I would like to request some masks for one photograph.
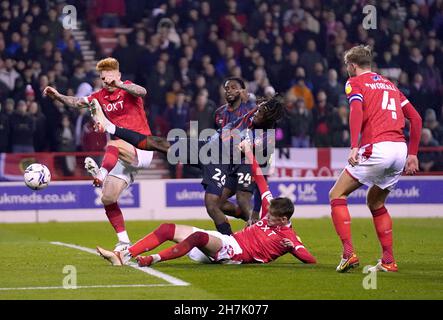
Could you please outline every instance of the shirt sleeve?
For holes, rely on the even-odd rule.
[[[294,247],[290,252],[293,256],[302,262],[308,264],[314,264],[316,263],[316,259],[305,247],[299,238],[299,237],[295,236],[296,240],[292,239],[290,240],[294,242]]]
[[[269,189],[269,187],[264,177],[261,169],[252,152],[253,151],[248,151],[250,152],[246,152],[246,156],[251,164],[251,169],[252,175],[257,186],[260,192],[261,197],[262,201],[262,211],[260,219],[263,219],[267,215],[269,208],[270,202],[273,198],[272,194]]]
[[[408,104],[409,102],[409,101],[399,89],[400,103],[400,105],[402,108]]]
[[[97,99],[98,99],[98,95],[99,91],[95,91],[97,92],[94,92],[88,96],[86,96],[82,98],[86,103],[91,103],[94,98]]]
[[[362,102],[363,102],[363,93],[360,85],[354,79],[350,78],[346,83],[345,87],[345,91],[349,104],[356,100]]]

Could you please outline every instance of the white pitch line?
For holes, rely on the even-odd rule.
[[[19,287],[13,288],[15,287],[7,288],[0,288],[0,291],[11,291],[34,290],[56,290],[60,289],[71,290],[81,289],[102,288],[126,288],[149,287],[153,287],[174,286],[170,284],[135,284],[133,285],[102,285],[80,286],[76,286],[71,288],[71,287],[66,288],[62,286],[44,287]]]
[[[159,278],[173,285],[178,286],[189,286],[190,284],[186,282],[172,276],[166,274],[157,270],[155,270],[149,267],[140,267],[135,263],[129,262],[128,266],[148,274],[155,277]],[[51,244],[56,245],[63,246],[79,250],[90,253],[95,255],[99,255],[95,250],[88,248],[76,245],[59,242],[50,242]]]

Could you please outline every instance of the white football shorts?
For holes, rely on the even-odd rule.
[[[134,148],[136,152],[138,161],[137,165],[130,164],[119,159],[115,167],[110,171],[108,175],[116,177],[125,181],[128,186],[133,183],[139,169],[145,168],[149,167],[152,161],[154,152],[152,151],[142,150]]]
[[[345,169],[352,177],[361,183],[369,187],[376,185],[382,189],[392,190],[398,182],[399,178],[403,171],[406,163],[407,155],[407,145],[403,142],[394,142],[386,141],[364,146],[359,149],[359,164],[353,167],[348,164]]]
[[[240,254],[243,252],[236,239],[232,236],[221,234],[220,232],[211,230],[205,230],[193,227],[193,232],[201,231],[218,238],[222,241],[222,247],[217,253],[215,258],[210,257],[205,254],[198,248],[194,248],[188,253],[188,257],[192,260],[202,263],[212,263],[235,264],[240,264],[240,261],[231,260],[234,255]]]

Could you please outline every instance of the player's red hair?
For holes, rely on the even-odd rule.
[[[115,58],[109,57],[99,61],[97,64],[96,69],[99,72],[104,71],[108,71],[119,70],[119,62]]]

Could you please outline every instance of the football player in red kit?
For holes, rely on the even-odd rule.
[[[85,160],[85,167],[94,178],[94,185],[103,187],[101,200],[104,206],[106,214],[117,234],[118,240],[115,250],[120,250],[128,247],[130,240],[125,228],[124,218],[117,202],[120,196],[133,181],[138,169],[149,167],[154,152],[137,149],[122,139],[113,139],[108,142],[100,169],[93,159],[88,156]],[[147,92],[144,88],[129,81],[122,82],[119,70],[119,62],[113,58],[107,58],[98,62],[96,68],[103,83],[103,88],[86,97],[81,98],[62,95],[55,89],[51,87],[44,88],[44,94],[69,106],[81,108],[89,106],[94,98],[98,101],[107,117],[121,126],[149,136],[151,133],[144,110],[143,99]]]
[[[268,263],[287,253],[291,254],[304,263],[316,264],[316,260],[307,250],[291,226],[290,219],[294,211],[294,206],[291,200],[287,198],[277,198],[273,199],[263,175],[261,175],[259,166],[253,157],[250,144],[246,152],[249,159],[253,159],[252,164],[252,173],[262,195],[262,219],[252,225],[230,235],[224,235],[217,231],[202,230],[191,226],[168,224],[163,224],[158,228],[125,251],[110,251],[97,247],[98,253],[114,265],[126,265],[132,258],[136,258],[140,266],[149,266],[155,263],[178,258],[188,254],[190,258],[196,261],[207,263],[242,264],[253,263]],[[167,240],[177,242],[177,244],[158,253],[147,256],[138,256],[143,253],[154,249]]]
[[[398,268],[393,255],[392,226],[391,218],[385,206],[385,200],[398,181],[403,171],[407,174],[415,174],[419,167],[417,155],[422,123],[421,117],[410,103],[394,84],[382,76],[371,71],[372,53],[370,47],[361,45],[352,48],[344,54],[344,61],[350,77],[346,84],[345,90],[350,106],[350,117],[351,149],[348,159],[348,164],[330,191],[329,196],[333,223],[343,245],[342,259],[336,269],[339,272],[345,272],[360,265],[352,244],[351,229],[351,220],[347,205],[347,196],[363,185],[370,187],[367,194],[367,205],[372,214],[376,232],[382,248],[382,257],[372,269],[387,272],[396,272]],[[410,131],[409,146],[406,145],[403,132],[406,117],[410,122]]]

